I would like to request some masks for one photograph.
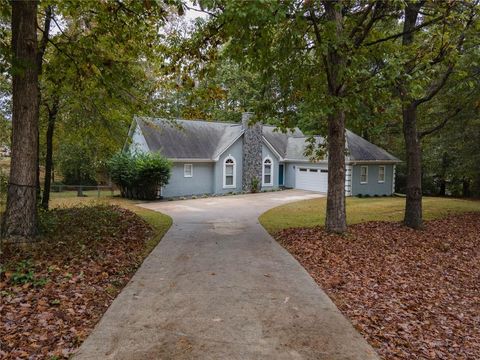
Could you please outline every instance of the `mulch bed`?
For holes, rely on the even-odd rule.
[[[0,279],[0,293],[2,298],[0,305],[0,359],[55,359],[68,358],[78,347],[91,331],[118,293],[131,277],[145,256],[146,241],[154,234],[149,225],[130,211],[111,206],[91,206],[67,209],[54,210],[42,216],[42,225],[47,231],[36,247],[19,249],[11,245],[2,247],[2,271]]]
[[[427,222],[424,230],[416,231],[406,228],[399,223],[373,222],[350,226],[348,236],[328,235],[321,228],[289,229],[279,232],[276,238],[300,262],[340,309],[384,359],[480,359],[480,213],[454,216]]]

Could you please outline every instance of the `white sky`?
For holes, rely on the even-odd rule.
[[[200,7],[198,5],[194,5],[192,1],[188,0],[186,3],[188,7],[192,9],[192,10],[188,9],[186,10],[185,14],[185,18],[190,21],[192,21],[199,17],[204,19],[208,17],[208,15],[200,10]],[[199,10],[199,11],[194,10],[195,9]]]

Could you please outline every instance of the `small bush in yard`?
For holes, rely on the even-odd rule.
[[[140,153],[120,152],[115,155],[108,161],[107,166],[112,180],[120,189],[122,197],[133,199],[148,200],[153,200],[157,198],[157,192],[160,187],[166,185],[169,181],[171,170],[171,163],[165,158],[157,153]]]
[[[257,177],[253,177],[255,178],[252,178],[250,186],[250,191],[253,193],[257,193],[260,189],[260,181]]]

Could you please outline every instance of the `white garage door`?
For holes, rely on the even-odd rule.
[[[296,188],[306,190],[321,192],[327,192],[328,182],[328,172],[327,168],[317,168],[301,167],[297,166],[295,174],[296,178],[295,185]]]

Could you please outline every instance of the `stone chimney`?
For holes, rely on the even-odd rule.
[[[244,191],[248,191],[252,190],[252,183],[254,178],[257,178],[258,189],[260,189],[262,180],[262,124],[259,122],[249,125],[249,121],[254,114],[250,112],[242,113],[242,126],[244,130],[243,155],[243,166],[242,187]]]

